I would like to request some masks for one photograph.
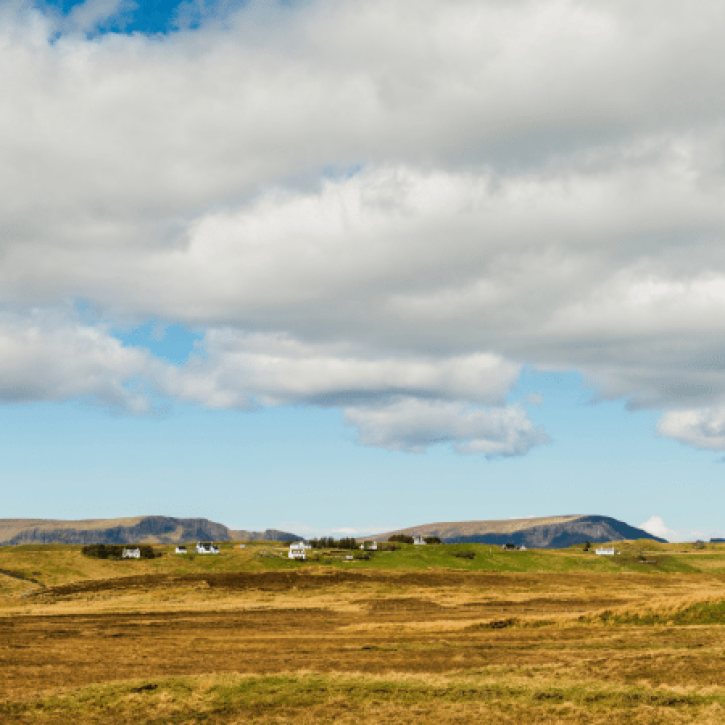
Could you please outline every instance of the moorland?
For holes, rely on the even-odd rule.
[[[349,552],[324,551],[304,562],[288,560],[284,548],[272,542],[222,545],[220,555],[175,555],[173,546],[155,546],[156,559],[115,561],[84,557],[79,546],[39,545],[0,547],[0,722],[17,723],[424,723],[725,723],[725,545],[669,545],[647,540],[617,543],[618,556],[600,557],[580,546],[559,550],[505,551],[482,544],[409,546],[348,561]]]

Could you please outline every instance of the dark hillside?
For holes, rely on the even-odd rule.
[[[73,544],[77,545],[142,543],[155,544],[170,544],[200,540],[221,542],[236,540],[261,540],[274,541],[297,540],[302,538],[294,534],[275,530],[268,530],[262,533],[230,530],[224,525],[201,518],[186,519],[161,516],[142,516],[129,518],[75,521],[18,519],[10,520],[0,520],[0,545],[41,544]]]
[[[564,548],[585,542],[598,543],[637,539],[649,539],[665,543],[667,542],[642,530],[610,517],[594,515],[584,516],[566,516],[531,519],[497,520],[490,521],[451,523],[441,523],[419,526],[370,537],[384,541],[391,535],[398,534],[432,536],[439,536],[444,543],[483,543],[498,545],[509,543],[530,548]]]

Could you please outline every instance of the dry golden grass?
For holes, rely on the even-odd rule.
[[[182,573],[150,567],[134,568],[136,576],[95,579],[86,576],[99,562],[90,562],[81,579],[20,598],[28,583],[11,577],[0,605],[0,722],[17,723],[414,723],[542,723],[660,724],[725,722],[725,582],[721,576],[704,574],[494,573],[447,571],[346,571],[320,568],[295,571]]]

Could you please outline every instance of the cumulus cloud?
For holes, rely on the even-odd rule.
[[[352,527],[322,528],[308,525],[304,523],[292,521],[293,522],[286,522],[276,525],[279,530],[287,531],[305,535],[311,538],[319,536],[348,537],[356,537],[381,533],[388,532],[396,529],[398,527],[391,525],[385,526],[377,525]]]
[[[682,540],[679,533],[667,527],[665,523],[661,517],[654,515],[646,521],[640,524],[639,527],[652,535],[671,541],[677,541]]]
[[[394,397],[407,396],[448,399],[464,399],[485,403],[501,403],[515,384],[520,371],[518,366],[495,355],[483,353],[454,357],[374,355],[369,349],[347,343],[311,344],[280,335],[253,334],[243,335],[231,329],[211,329],[205,336],[202,355],[194,355],[183,368],[168,371],[159,383],[171,396],[219,408],[247,408],[257,402],[264,405],[311,403],[322,406],[375,403]]]
[[[696,409],[669,411],[662,415],[657,425],[657,432],[661,435],[681,442],[698,449],[720,451],[725,450],[725,408],[708,406],[701,409]]]
[[[547,442],[548,438],[542,429],[533,425],[523,409],[517,406],[482,409],[449,402],[406,399],[378,407],[349,409],[345,413],[345,421],[359,429],[359,441],[364,445],[419,452],[435,443],[452,443],[460,453],[481,453],[490,458],[525,454],[533,447]]]
[[[521,455],[549,440],[542,429],[533,426],[522,407],[502,404],[518,378],[519,367],[494,355],[482,354],[444,358],[371,356],[370,351],[344,343],[312,345],[285,337],[262,335],[241,335],[230,329],[208,331],[202,355],[195,355],[182,367],[165,369],[157,379],[157,388],[175,399],[191,401],[212,408],[250,409],[258,405],[308,404],[343,408],[345,421],[358,429],[361,444],[397,450],[421,451],[436,443],[452,443],[462,453],[482,453],[488,457]],[[474,407],[469,403],[490,404],[488,408]]]
[[[75,31],[85,33],[91,32],[103,26],[112,19],[120,20],[123,25],[123,16],[129,14],[137,7],[137,3],[132,0],[87,0],[74,6],[63,24],[64,28],[72,32]]]
[[[86,299],[108,318],[153,318],[207,329],[199,354],[180,369],[164,367],[96,332],[104,383],[73,383],[60,372],[26,399],[92,395],[104,400],[128,400],[128,380],[138,375],[158,394],[221,409],[290,404],[338,405],[365,444],[414,451],[438,441],[491,456],[523,453],[546,439],[518,407],[504,405],[521,367],[581,371],[602,398],[625,398],[630,408],[662,408],[659,433],[703,449],[723,448],[720,408],[725,406],[721,324],[725,310],[725,104],[720,46],[725,6],[712,0],[691,8],[668,0],[572,2],[568,1],[315,0],[304,3],[211,4],[212,11],[179,10],[179,32],[161,36],[85,34],[132,8],[119,0],[86,0],[64,20],[21,1],[0,6],[0,77],[5,111],[0,118],[0,310],[26,317],[31,309],[60,310],[72,299]],[[84,376],[92,330],[69,332],[74,323],[56,322],[57,330],[76,342],[62,342],[49,323],[38,336],[65,349],[64,364]],[[7,340],[30,346],[18,322],[8,324]],[[184,12],[200,27],[185,31]]]
[[[0,315],[0,401],[14,404],[45,401],[85,400],[135,414],[145,414],[152,410],[146,386],[156,365],[146,352],[123,347],[120,342],[99,328],[80,325],[56,314],[36,313],[23,317],[5,313]]]

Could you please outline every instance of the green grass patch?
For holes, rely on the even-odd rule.
[[[608,624],[625,625],[720,625],[725,624],[725,600],[719,601],[697,602],[677,609],[661,611],[645,610],[638,612],[627,612],[605,611],[596,615],[596,619]]]
[[[560,682],[525,685],[473,676],[451,679],[328,675],[316,674],[261,676],[222,675],[134,681],[87,687],[71,693],[0,705],[2,722],[24,723],[95,722],[166,724],[187,722],[204,723],[252,722],[334,722],[338,716],[360,716],[360,721],[377,713],[403,712],[411,707],[430,715],[440,714],[440,722],[461,722],[448,717],[485,707],[489,714],[555,714],[561,706],[575,707],[589,715],[606,713],[630,718],[636,711],[677,711],[678,722],[697,722],[697,711],[725,703],[724,696],[673,693],[628,686]],[[460,709],[452,713],[452,705]]]

